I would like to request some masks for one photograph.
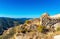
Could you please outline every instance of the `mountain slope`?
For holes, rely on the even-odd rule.
[[[6,30],[11,27],[18,26],[16,25],[22,24],[27,20],[31,19],[29,18],[10,18],[4,17],[0,17],[0,34],[2,34],[4,30]]]

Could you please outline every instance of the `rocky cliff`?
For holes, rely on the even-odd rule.
[[[55,26],[53,25],[60,22],[60,15],[52,16],[51,16],[46,13],[44,14],[40,17],[40,25],[45,26]]]

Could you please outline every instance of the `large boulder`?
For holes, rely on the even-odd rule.
[[[54,39],[60,39],[60,35],[56,35],[55,37],[54,35]]]
[[[55,25],[54,23],[54,28],[56,31],[59,26],[60,29],[60,23],[56,23]]]

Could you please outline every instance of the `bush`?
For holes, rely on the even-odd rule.
[[[60,27],[57,27],[57,31],[60,31]]]
[[[27,20],[26,19],[25,24],[31,24],[33,22],[31,20]]]
[[[3,39],[1,35],[0,38],[1,39]]]
[[[45,32],[45,28],[47,27],[44,26],[39,26],[37,29],[38,31],[42,33],[43,32]]]

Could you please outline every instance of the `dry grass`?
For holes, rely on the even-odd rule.
[[[57,32],[50,32],[46,34],[46,39],[53,39],[54,36],[59,35],[60,35],[60,31],[55,31]]]

